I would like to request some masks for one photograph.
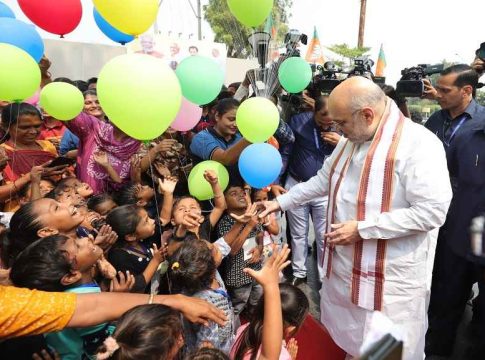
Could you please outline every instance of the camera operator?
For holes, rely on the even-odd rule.
[[[431,85],[426,79],[425,86],[426,98],[437,100],[442,109],[432,114],[425,125],[429,130],[436,134],[443,143],[446,149],[448,148],[456,135],[461,132],[473,127],[475,122],[483,120],[483,116],[484,108],[477,103],[474,98],[478,84],[478,75],[474,69],[470,66],[465,64],[459,64],[450,66],[441,72],[434,92]]]
[[[476,50],[475,55],[476,55],[475,59],[471,65],[474,70],[481,76],[484,74],[485,70],[485,42],[481,43],[480,48]]]
[[[478,76],[482,76],[485,71],[485,60],[482,59],[478,57],[477,56],[471,65],[471,67],[480,75]]]
[[[307,93],[303,93],[303,99],[302,112],[291,117],[289,124],[295,136],[295,141],[285,154],[289,154],[288,173],[285,188],[288,190],[297,184],[306,181],[314,176],[322,168],[324,160],[331,155],[341,136],[334,130],[332,119],[328,116],[327,97],[319,96],[314,100],[309,97]],[[321,237],[325,230],[324,226],[327,201],[325,197],[320,197],[287,212],[291,237],[293,277],[289,281],[294,285],[298,285],[306,281],[307,273],[306,263],[308,254],[308,238],[309,220],[311,215],[317,243],[317,255],[319,267],[319,278],[323,277],[323,269],[321,269],[321,256],[323,252],[323,242]]]
[[[436,85],[436,97],[442,109],[432,115],[425,126],[438,136],[445,146],[452,185],[454,193],[446,222],[440,230],[436,250],[429,310],[429,327],[426,337],[426,354],[429,359],[446,357],[451,355],[458,326],[460,322],[473,285],[478,280],[475,266],[469,260],[470,246],[467,229],[472,218],[484,210],[485,200],[485,126],[485,109],[473,99],[478,83],[478,74],[468,65],[461,64],[452,66],[442,71]],[[474,354],[484,344],[476,341],[468,351],[467,359],[475,359]],[[477,304],[478,313],[485,314],[485,296],[481,296]],[[485,294],[485,287],[482,278],[479,282],[480,293]],[[483,332],[483,317],[479,321]]]

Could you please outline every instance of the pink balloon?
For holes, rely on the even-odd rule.
[[[202,113],[202,108],[197,105],[190,102],[184,98],[182,98],[182,102],[180,110],[175,119],[170,126],[174,129],[178,131],[186,131],[190,130],[200,121]]]
[[[34,95],[28,99],[27,99],[23,101],[32,105],[37,106],[39,102],[40,96],[40,89],[38,89]]]

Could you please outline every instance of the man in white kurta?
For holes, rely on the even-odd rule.
[[[332,194],[334,214],[327,213],[329,223],[325,237],[327,275],[322,279],[321,300],[321,320],[335,342],[351,356],[359,356],[359,349],[368,330],[373,310],[381,311],[404,331],[404,359],[423,359],[426,328],[427,301],[436,241],[436,231],[444,222],[452,195],[443,146],[427,129],[404,118],[392,101],[386,97],[375,84],[359,76],[345,81],[331,93],[329,100],[329,110],[331,116],[347,138],[342,140],[317,175],[305,183],[299,184],[273,202],[264,203],[267,212],[279,209],[286,210],[317,197],[330,195],[329,206],[331,212]],[[389,210],[371,212],[372,207],[381,207],[381,195],[386,187],[377,181],[380,175],[379,158],[375,156],[368,168],[378,169],[374,175],[370,170],[370,182],[364,194],[367,213],[359,215],[357,200],[362,191],[362,180],[366,159],[385,117],[393,118],[400,137],[392,157],[393,170],[388,177],[389,193]],[[366,262],[366,245],[377,247],[384,245],[382,266],[378,267],[376,262]],[[397,139],[390,124],[387,131],[391,134],[381,133],[382,138],[388,137],[390,144]],[[360,242],[364,254],[356,266],[355,255]],[[377,288],[378,278],[382,278],[380,294]],[[377,276],[378,269],[382,269],[382,276]],[[391,152],[384,148],[383,155]],[[381,169],[388,169],[383,162]]]

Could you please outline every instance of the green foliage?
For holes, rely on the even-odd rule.
[[[370,51],[372,49],[369,47],[355,47],[351,48],[348,44],[344,43],[340,44],[335,44],[331,46],[328,47],[328,49],[337,54],[349,60],[349,65],[351,59],[359,57],[364,55]]]
[[[407,105],[409,110],[411,111],[415,111],[421,113],[422,113],[424,108],[425,110],[426,108],[430,109],[430,113],[432,113],[440,109],[439,105],[436,101],[432,100],[417,98],[407,98]]]
[[[215,41],[225,43],[228,48],[227,57],[243,58],[247,58],[251,53],[247,39],[253,30],[245,26],[238,22],[230,12],[227,4],[227,0],[209,0],[208,5],[204,6],[204,18],[210,25],[215,35]],[[274,26],[277,30],[277,43],[282,43],[285,35],[288,31],[288,22],[291,15],[290,10],[293,0],[275,0],[275,2],[272,14],[274,22]],[[263,31],[265,23],[263,25],[257,31]]]
[[[476,94],[476,101],[480,104],[484,106],[485,106],[485,91],[480,91],[479,89]]]
[[[434,74],[430,76],[429,75],[429,79],[433,86],[435,86],[437,80],[440,75],[441,74]],[[444,58],[441,62],[443,65],[443,69],[445,69],[450,66],[456,64],[455,62],[451,62],[445,59]]]

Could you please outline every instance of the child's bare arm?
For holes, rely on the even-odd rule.
[[[213,191],[214,195],[214,207],[209,217],[210,222],[211,226],[215,226],[223,214],[226,208],[226,204],[223,192],[218,180],[218,177],[216,172],[212,170],[206,170],[204,173],[205,180],[209,182]]]
[[[229,246],[232,248],[236,241],[240,233],[244,226],[244,224],[239,222],[236,222],[227,233],[223,236],[224,240],[227,244]]]
[[[163,196],[163,201],[162,206],[160,210],[160,220],[163,226],[167,225],[171,219],[173,203],[173,195],[178,179],[175,177],[165,177],[163,181],[159,178],[159,189]]]
[[[279,272],[287,266],[290,262],[286,260],[290,252],[286,244],[280,252],[276,251],[260,271],[247,268],[243,271],[252,277],[263,287],[264,301],[264,317],[262,335],[261,354],[258,359],[263,360],[278,360],[280,355],[283,338],[283,323],[281,307],[281,301],[279,287]]]
[[[102,151],[99,151],[93,155],[96,163],[105,169],[106,172],[109,176],[113,182],[120,184],[122,181],[119,175],[113,167],[109,161],[109,158],[106,152]]]
[[[237,236],[231,244],[229,244],[231,247],[231,255],[234,255],[238,253],[244,244],[244,243],[249,236],[252,230],[256,227],[259,222],[259,219],[257,215],[257,204],[249,204],[246,212],[242,215],[236,215],[232,213],[229,215],[242,225],[246,224],[241,232]]]
[[[155,274],[161,262],[165,259],[165,255],[166,249],[162,248],[158,249],[156,245],[154,244],[152,249],[153,257],[151,261],[148,264],[144,272],[143,271],[143,276],[147,284],[150,283],[150,282],[152,278]]]

